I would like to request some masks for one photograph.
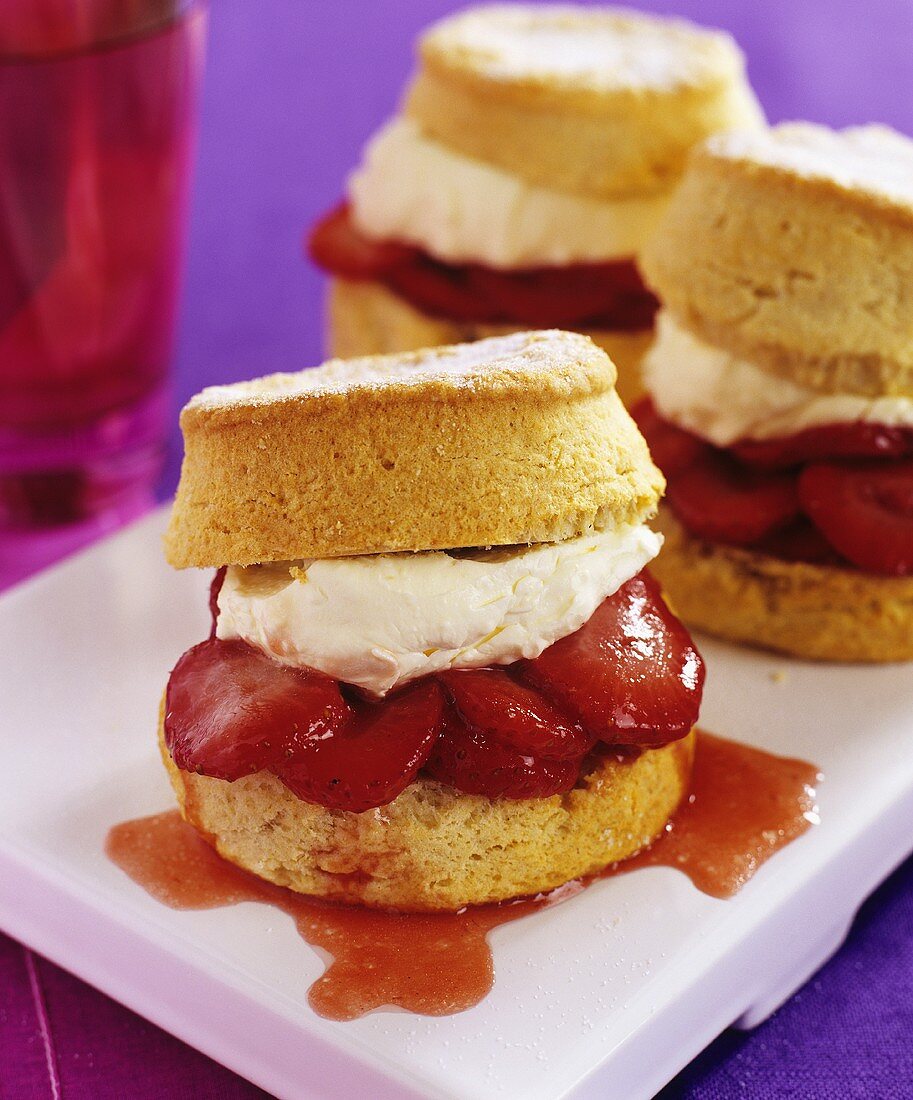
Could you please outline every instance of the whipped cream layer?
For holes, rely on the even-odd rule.
[[[723,448],[744,439],[761,440],[789,436],[810,428],[839,423],[863,422],[893,427],[913,427],[913,398],[893,396],[877,397],[849,394],[826,394],[798,385],[699,339],[664,310],[657,317],[656,338],[643,364],[644,381],[660,416]]]
[[[217,636],[223,639],[240,638],[286,664],[310,667],[379,696],[420,676],[446,669],[503,665],[538,656],[553,642],[578,630],[605,599],[636,574],[660,551],[661,537],[642,524],[583,535],[563,542],[472,551],[401,553],[228,568],[218,601]]]
[[[366,235],[379,239],[396,239],[416,245],[439,260],[455,264],[473,262],[504,269],[629,259],[638,253],[660,219],[669,199],[665,194],[603,202],[537,187],[506,171],[462,155],[425,136],[413,119],[393,118],[375,136],[368,145],[362,165],[348,180],[354,222]]]

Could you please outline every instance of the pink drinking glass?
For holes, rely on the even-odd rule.
[[[0,7],[0,586],[9,569],[22,571],[60,553],[59,534],[75,546],[87,532],[114,526],[148,506],[163,455],[168,371],[173,341],[206,14],[202,0],[2,0]]]

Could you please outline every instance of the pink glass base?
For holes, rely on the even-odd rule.
[[[168,402],[163,389],[128,409],[119,409],[87,425],[27,434],[0,427],[0,590],[133,520],[153,505],[153,487],[162,468],[164,427]]]

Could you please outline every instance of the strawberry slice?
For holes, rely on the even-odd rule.
[[[448,671],[440,676],[461,716],[469,726],[508,749],[531,756],[550,759],[579,759],[592,747],[593,739],[578,726],[572,724],[537,692],[511,678],[505,670],[493,669]]]
[[[802,516],[787,527],[763,539],[751,549],[791,562],[802,562],[816,564],[838,565],[847,564],[806,516]]]
[[[570,790],[578,778],[581,760],[546,760],[522,754],[508,748],[465,723],[456,711],[451,709],[445,717],[444,726],[425,767],[426,774],[465,793],[482,795],[491,798],[515,799],[542,798]]]
[[[656,746],[685,736],[697,720],[704,679],[704,664],[686,629],[666,607],[656,581],[645,570],[604,601],[580,630],[554,643],[535,660],[522,662],[521,675],[552,702],[574,715],[591,735],[607,743]]]
[[[361,812],[391,802],[410,784],[429,756],[442,720],[444,701],[440,686],[434,680],[426,680],[381,702],[359,704],[346,725],[329,730],[326,736],[300,739],[293,754],[274,771],[299,799],[334,809]]]
[[[902,457],[913,454],[913,433],[908,429],[856,422],[826,425],[808,429],[790,436],[767,440],[743,440],[733,445],[731,450],[742,462],[765,469],[782,469],[817,461],[848,457],[868,457],[879,458]]]
[[[690,466],[669,479],[666,496],[672,510],[691,534],[710,541],[741,546],[749,546],[785,526],[801,513],[795,477],[787,474],[764,473],[742,466],[720,451],[704,455]]]
[[[672,477],[697,462],[700,458],[713,453],[713,448],[699,437],[673,424],[659,415],[651,398],[645,397],[635,404],[630,411],[646,441],[654,462],[667,477]]]
[[[848,560],[860,568],[873,573],[898,576],[913,573],[913,460],[884,463],[849,462],[812,464],[803,470],[799,480],[799,491],[803,508],[831,545]]]
[[[306,249],[312,260],[322,268],[344,277],[359,280],[379,278],[397,266],[409,263],[419,254],[415,248],[397,241],[375,240],[364,235],[353,224],[347,203],[343,202],[321,219],[313,228],[306,242]]]
[[[645,287],[633,261],[614,261],[606,263],[584,263],[503,271],[476,264],[467,266],[469,282],[480,301],[489,303],[498,320],[541,327],[554,327],[580,325],[596,319],[605,324],[609,316],[612,322],[605,327],[630,330],[650,328],[657,308],[657,300]]]
[[[165,741],[175,763],[181,769],[231,781],[276,765],[290,753],[343,727],[350,717],[349,707],[342,698],[337,681],[311,670],[283,666],[240,640],[225,641],[212,638],[184,652],[171,674],[166,693]]]

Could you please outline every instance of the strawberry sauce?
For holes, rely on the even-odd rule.
[[[378,281],[425,313],[460,323],[513,324],[526,327],[586,327],[632,332],[651,328],[659,303],[645,286],[633,261],[629,260],[505,270],[495,269],[479,264],[446,264],[416,247],[397,241],[380,241],[367,237],[354,225],[347,204],[342,204],[324,217],[312,230],[306,245],[312,261],[328,272],[346,279]]]
[[[667,477],[667,504],[690,534],[706,541],[753,549],[786,560],[852,567],[875,575],[902,576],[913,574],[913,430],[860,423],[824,425],[778,439],[739,442],[729,449],[718,448],[661,418],[648,397],[632,410],[654,458]]]
[[[118,824],[110,830],[105,847],[109,858],[158,901],[174,909],[209,909],[253,901],[273,906],[292,917],[302,938],[333,956],[323,975],[311,987],[307,998],[315,1013],[333,1020],[350,1020],[387,1004],[430,1016],[454,1014],[476,1005],[491,989],[495,970],[486,934],[492,929],[572,898],[585,886],[574,881],[543,897],[507,904],[469,908],[454,914],[397,914],[320,902],[264,882],[225,861],[174,811]],[[821,777],[813,766],[703,733],[698,738],[691,794],[657,842],[640,856],[608,870],[599,878],[629,872],[643,866],[668,866],[684,872],[701,891],[720,899],[737,893],[768,858],[818,821],[814,787]]]

